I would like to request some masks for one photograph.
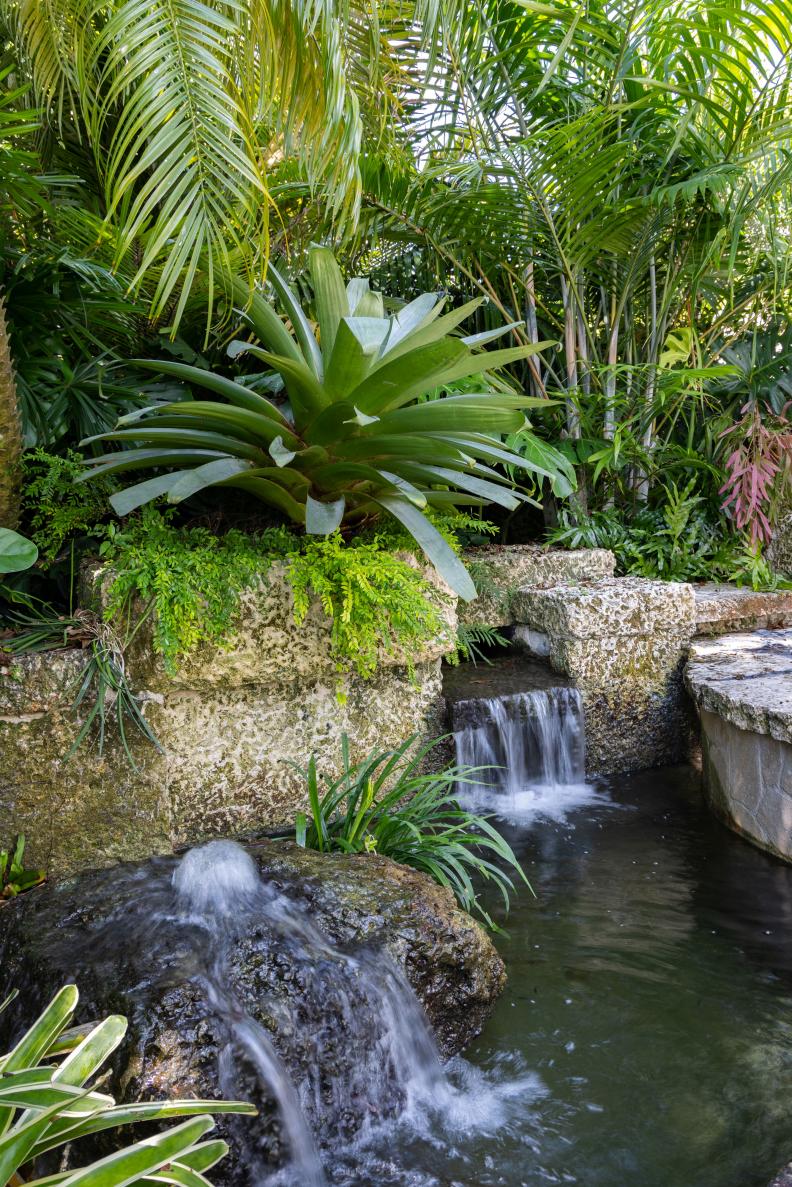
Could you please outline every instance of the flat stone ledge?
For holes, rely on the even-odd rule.
[[[686,684],[700,711],[712,713],[740,729],[769,736],[779,741],[792,743],[792,629],[726,635],[711,639],[698,639],[693,642],[686,672]]]
[[[612,577],[592,582],[556,586],[550,589],[523,587],[511,598],[515,620],[552,637],[584,639],[666,635],[675,639],[694,633],[695,611],[693,587],[689,584],[664,582],[632,577]]]
[[[792,627],[792,590],[761,592],[726,584],[708,583],[694,588],[696,625],[696,634],[709,636],[729,633],[767,629],[778,630]]]
[[[616,561],[613,553],[603,549],[555,549],[534,545],[486,545],[466,550],[463,558],[479,591],[479,597],[469,604],[460,603],[458,607],[459,620],[466,625],[485,624],[492,626],[508,626],[521,621],[512,604],[513,595],[527,586],[544,586],[598,580],[613,576]]]

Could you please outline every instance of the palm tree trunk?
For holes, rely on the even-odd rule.
[[[21,483],[20,477],[22,448],[22,431],[3,300],[0,297],[0,526],[15,529],[19,522]]]

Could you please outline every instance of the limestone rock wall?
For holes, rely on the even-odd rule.
[[[444,614],[445,628],[408,669],[404,656],[383,654],[381,666],[371,681],[340,671],[330,649],[330,622],[316,604],[301,627],[295,626],[291,591],[281,567],[273,566],[262,585],[243,597],[238,636],[227,649],[206,647],[174,674],[167,674],[142,630],[127,658],[128,676],[162,745],[161,753],[131,731],[127,735],[137,769],[127,763],[114,725],[109,725],[103,757],[87,746],[66,758],[81,722],[69,710],[87,661],[86,652],[75,649],[23,657],[0,668],[0,838],[26,833],[28,862],[60,874],[148,856],[211,837],[246,835],[292,821],[296,810],[306,807],[305,780],[293,764],[305,766],[314,753],[322,771],[339,773],[342,735],[348,734],[353,758],[401,743],[411,735],[442,733],[440,657],[452,648],[456,630],[455,602],[438,578],[435,592]]]
[[[635,770],[678,761],[688,757],[692,724],[683,686],[683,666],[695,625],[694,589],[689,584],[611,577],[600,580],[548,587],[527,587],[512,594],[511,607],[516,620],[525,625],[515,635],[530,653],[547,656],[554,670],[572,678],[582,693],[586,718],[587,764],[592,771],[605,774]]]

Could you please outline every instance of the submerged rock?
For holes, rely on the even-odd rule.
[[[0,1019],[0,1051],[6,1047],[63,983],[74,980],[81,990],[80,1022],[117,1012],[129,1017],[129,1034],[112,1062],[112,1089],[120,1099],[241,1096],[259,1105],[261,1117],[222,1119],[217,1128],[231,1141],[232,1155],[215,1174],[215,1182],[244,1185],[252,1180],[248,1168],[268,1169],[283,1164],[287,1142],[283,1117],[251,1051],[260,1038],[289,1075],[320,1148],[328,1134],[351,1140],[366,1125],[399,1110],[405,1089],[391,1038],[383,1034],[383,1015],[415,1007],[411,993],[398,997],[402,973],[422,1005],[442,1055],[454,1055],[479,1033],[505,981],[504,965],[483,929],[457,907],[452,895],[421,874],[377,855],[323,855],[286,842],[265,841],[246,847],[261,875],[262,900],[251,898],[250,863],[240,852],[240,910],[232,910],[227,853],[219,864],[197,862],[173,884],[178,858],[166,858],[99,871],[27,894],[0,912],[1,997],[16,987],[21,996]],[[209,928],[201,910],[213,901],[214,874],[220,909]],[[224,1001],[216,1001],[221,960]],[[407,1017],[406,1031],[417,1029]]]

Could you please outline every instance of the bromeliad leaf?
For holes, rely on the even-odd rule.
[[[308,254],[316,321],[304,309],[280,272],[271,266],[269,279],[288,322],[278,317],[259,292],[251,292],[238,277],[231,282],[236,300],[245,310],[259,342],[232,341],[227,351],[233,359],[247,352],[282,378],[292,413],[230,378],[177,362],[146,364],[188,384],[197,398],[150,408],[103,439],[130,446],[87,461],[93,475],[112,474],[143,468],[167,470],[114,495],[113,506],[122,515],[163,494],[173,503],[213,485],[238,487],[276,508],[311,534],[328,535],[345,523],[361,523],[384,513],[398,519],[460,597],[471,599],[476,591],[461,562],[422,510],[498,503],[511,509],[527,496],[514,490],[522,473],[528,476],[534,489],[546,478],[558,493],[575,480],[566,458],[543,446],[527,427],[525,410],[550,404],[486,380],[487,371],[526,358],[549,344],[512,346],[492,353],[480,348],[491,338],[511,332],[519,323],[465,339],[455,334],[460,324],[480,303],[479,299],[441,316],[444,301],[439,293],[425,293],[386,317],[382,299],[359,277],[345,285],[331,250],[314,245]],[[480,391],[458,395],[446,391],[457,379],[481,375]],[[521,448],[505,448],[504,437],[519,432]]]

